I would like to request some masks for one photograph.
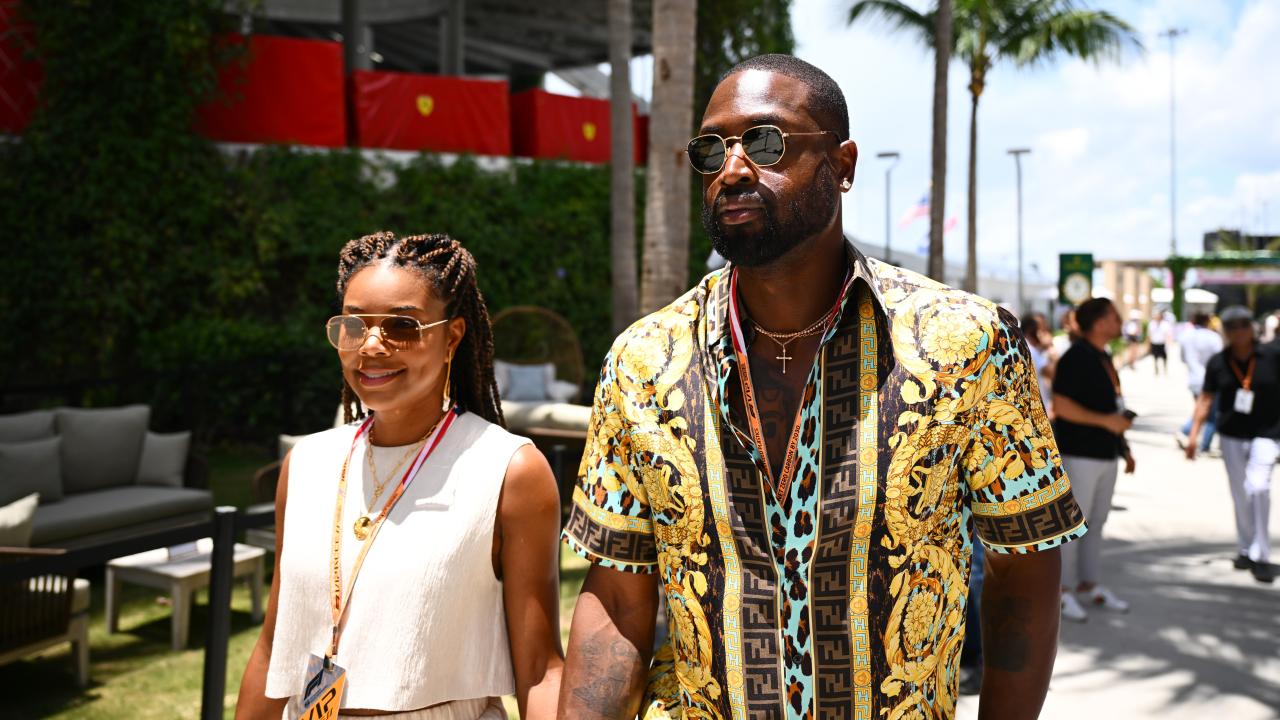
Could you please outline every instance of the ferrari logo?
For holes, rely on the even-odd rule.
[[[432,96],[428,95],[419,95],[416,101],[416,105],[419,113],[424,117],[428,116],[434,111],[434,100]]]
[[[582,134],[585,139],[590,142],[596,138],[597,132],[597,128],[595,124],[590,122],[584,122],[582,128]]]

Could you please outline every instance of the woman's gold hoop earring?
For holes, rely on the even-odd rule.
[[[446,412],[452,407],[450,391],[451,384],[451,369],[453,356],[452,358],[452,354],[446,364],[446,372],[443,390],[442,412]]]

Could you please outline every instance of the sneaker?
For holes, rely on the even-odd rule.
[[[1098,584],[1091,591],[1087,591],[1088,600],[1091,604],[1114,612],[1125,613],[1129,611],[1129,603],[1121,599],[1104,586]]]
[[[1061,595],[1061,613],[1063,618],[1069,620],[1082,623],[1087,621],[1088,615],[1084,608],[1072,594],[1064,592]]]
[[[1189,443],[1189,436],[1180,430],[1174,433],[1175,441],[1179,449],[1185,450],[1186,447]]]
[[[1253,563],[1251,570],[1252,575],[1256,581],[1267,584],[1273,584],[1275,577],[1275,572],[1274,567],[1267,562],[1258,561]]]
[[[1234,569],[1241,570],[1252,570],[1254,566],[1253,561],[1245,554],[1241,553],[1234,559],[1233,564]]]

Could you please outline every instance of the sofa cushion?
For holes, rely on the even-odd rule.
[[[579,432],[586,436],[591,417],[591,407],[566,403],[536,402],[522,402],[503,399],[502,404],[503,413],[508,429],[516,433],[533,428]]]
[[[138,470],[137,483],[141,485],[154,485],[172,487],[182,487],[189,449],[191,436],[190,432],[165,434],[146,432]]]
[[[0,547],[29,547],[32,534],[34,517],[38,502],[38,495],[33,493],[13,502],[0,506]]]
[[[39,493],[41,503],[56,502],[63,497],[60,450],[61,438],[54,437],[24,442],[0,442],[0,504],[5,504],[31,493]]]
[[[550,384],[554,381],[555,367],[552,363],[530,365],[510,365],[507,371],[509,382],[505,397],[510,400],[523,401],[544,401],[549,399],[548,390]]]
[[[150,408],[144,405],[132,405],[126,407],[97,409],[59,408],[56,412],[56,428],[63,440],[62,453],[63,492],[70,494],[134,484],[138,470],[138,465],[149,420]]]
[[[0,415],[0,442],[21,442],[49,438],[55,435],[54,410],[37,410],[35,411],[13,414]]]
[[[31,542],[35,545],[44,545],[72,538],[191,513],[212,510],[212,496],[208,491],[185,488],[155,487],[134,485],[83,493],[69,494],[60,502],[40,507],[37,512]]]

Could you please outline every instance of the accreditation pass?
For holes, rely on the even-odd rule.
[[[345,670],[335,664],[326,664],[324,657],[312,654],[309,660],[306,674],[307,684],[301,696],[296,696],[290,703],[290,717],[299,720],[336,720],[343,697],[345,686]]]

